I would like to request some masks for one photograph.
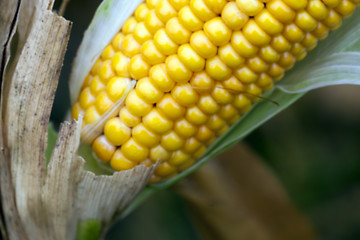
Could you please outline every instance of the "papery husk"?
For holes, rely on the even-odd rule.
[[[317,239],[312,226],[308,221],[292,203],[279,181],[267,166],[244,144],[237,144],[231,149],[225,152],[203,166],[186,179],[174,186],[175,190],[183,196],[188,203],[205,240],[225,239],[230,240],[246,239],[257,240],[308,240]]]
[[[12,12],[13,20],[6,23],[2,21],[0,29],[7,29],[8,40],[11,32],[17,26],[19,41],[11,64],[8,68],[2,82],[0,127],[1,133],[0,142],[2,151],[0,157],[1,211],[4,221],[0,225],[4,239],[72,239],[76,237],[78,223],[90,219],[96,219],[101,222],[104,231],[114,219],[118,217],[148,181],[153,172],[154,167],[139,166],[129,171],[118,172],[111,176],[98,176],[83,169],[84,160],[77,155],[80,138],[82,120],[62,123],[56,145],[46,169],[45,152],[47,145],[47,132],[50,113],[66,48],[70,33],[71,26],[70,22],[52,12],[53,1],[45,0],[17,1],[20,7],[18,11]],[[2,0],[1,4],[9,4],[14,0]],[[9,23],[14,27],[3,26]],[[6,66],[2,61],[2,70]]]

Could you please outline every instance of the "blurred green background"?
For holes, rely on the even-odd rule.
[[[334,86],[310,92],[289,108],[262,126],[245,139],[246,143],[258,153],[266,164],[270,166],[285,188],[294,204],[310,219],[321,239],[332,240],[360,239],[360,174],[360,112],[357,108],[360,104],[360,86]],[[125,219],[116,224],[109,233],[107,239],[122,239],[153,240],[201,239],[185,203],[177,194],[170,190],[164,190],[155,194]],[[70,107],[68,91],[68,80],[72,62],[84,31],[89,23],[100,0],[71,0],[65,13],[65,17],[73,22],[72,32],[54,104],[51,120],[58,126],[63,119]],[[55,8],[60,6],[61,1],[56,1]]]

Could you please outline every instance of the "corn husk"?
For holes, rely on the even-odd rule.
[[[85,161],[77,153],[80,142],[82,120],[62,123],[57,140],[47,167],[45,157],[45,152],[47,148],[47,134],[49,118],[60,71],[70,33],[71,26],[70,22],[52,12],[53,1],[45,0],[19,1],[15,3],[11,0],[2,0],[0,6],[16,4],[13,11],[9,16],[13,16],[11,21],[0,23],[0,29],[7,30],[7,37],[2,36],[1,41],[6,38],[8,43],[14,29],[17,28],[18,36],[18,43],[2,82],[0,131],[1,129],[0,142],[2,151],[0,152],[1,202],[1,212],[0,229],[5,239],[73,239],[78,235],[79,227],[94,220],[102,227],[98,231],[103,231],[119,216],[148,181],[153,172],[154,167],[139,166],[131,170],[116,173],[110,176],[98,175],[83,169]]]

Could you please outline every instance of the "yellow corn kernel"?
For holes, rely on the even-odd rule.
[[[124,123],[129,127],[133,127],[140,123],[140,118],[136,116],[133,115],[129,112],[127,107],[122,107],[120,111],[119,116]]]
[[[208,21],[204,24],[204,30],[207,35],[212,43],[218,46],[222,46],[229,42],[229,41],[231,37],[231,29],[226,26],[226,25],[220,17],[216,17]]]
[[[228,66],[231,68],[237,68],[243,65],[245,61],[245,59],[238,54],[233,48],[229,42],[228,44],[221,47],[220,47],[218,52],[219,54],[220,59]]]
[[[145,116],[143,118],[143,122],[146,127],[150,130],[158,134],[162,134],[168,131],[172,128],[173,124],[173,122],[168,119],[164,116],[155,108],[153,108],[151,112],[150,112]]]
[[[137,164],[137,162],[130,160],[123,155],[121,150],[119,149],[117,150],[116,150],[111,159],[110,163],[111,167],[117,171],[126,170],[134,168]]]
[[[97,110],[100,115],[104,114],[114,103],[109,97],[106,92],[107,91],[102,91],[104,92],[99,93],[96,99],[95,104]]]
[[[195,133],[196,133],[197,129],[194,125],[187,121],[187,120],[183,118],[179,120],[174,124],[174,131],[181,137],[185,139],[192,137]]]
[[[150,81],[160,90],[164,92],[168,92],[169,91],[174,87],[175,83],[175,81],[174,81],[168,76],[165,64],[159,64],[161,65],[156,65],[152,67],[149,74],[150,78]]]
[[[125,91],[127,87],[130,83],[130,79],[126,78],[118,77],[112,77],[114,78],[110,79],[107,85],[106,90],[107,96],[114,102],[118,101],[121,98]]]
[[[248,15],[247,15],[238,8],[235,2],[228,2],[223,9],[221,16],[226,25],[233,30],[240,30],[245,24],[248,21],[249,17]]]
[[[198,55],[189,44],[185,44],[181,46],[180,46],[178,50],[178,54],[179,58],[184,64],[188,69],[194,72],[198,72],[204,69],[205,63],[205,59]]]
[[[140,123],[132,129],[131,134],[132,132],[132,137],[133,137],[135,141],[147,147],[153,147],[157,145],[159,143],[160,139],[159,135],[156,134],[152,132],[148,129],[141,123]]]
[[[191,34],[191,32],[183,26],[177,17],[174,17],[167,22],[165,28],[166,32],[175,43],[179,44],[183,44],[188,42],[190,38]]]
[[[244,35],[241,31],[237,31],[233,33],[231,41],[232,47],[243,57],[251,57],[255,55],[257,53],[258,49],[258,48],[251,43],[250,42]]]
[[[166,60],[166,69],[169,76],[175,81],[179,83],[183,83],[188,82],[192,75],[192,72],[183,64],[178,55],[170,55]]]
[[[181,149],[184,144],[184,140],[177,134],[173,131],[170,131],[170,132],[162,136],[160,145],[165,149],[169,151],[175,151]]]
[[[149,153],[149,149],[146,147],[136,142],[133,137],[121,146],[121,150],[123,155],[131,161],[139,162],[143,161],[147,158]]]
[[[104,135],[101,135],[95,139],[92,145],[93,150],[96,156],[103,161],[106,162],[110,161],[116,149],[116,147],[110,143]]]
[[[206,58],[210,58],[216,55],[217,49],[217,48],[209,39],[203,31],[198,31],[194,33],[193,33],[190,40],[190,44],[191,46],[201,57]]]
[[[151,148],[150,153],[150,157],[149,155],[150,160],[156,163],[157,162],[163,162],[169,160],[171,156],[171,154],[160,145],[156,145],[158,146]]]
[[[154,43],[158,49],[160,51],[164,54],[167,55],[171,55],[176,53],[178,48],[178,46],[168,35],[164,29],[161,29],[155,33],[154,38]]]
[[[152,105],[147,103],[137,95],[136,90],[131,90],[133,91],[130,91],[126,99],[126,105],[130,113],[134,115],[135,116],[140,117],[145,115],[151,110],[152,106]]]
[[[260,13],[256,15],[255,20],[255,21],[258,25],[260,27],[267,33],[271,35],[275,35],[281,33],[281,32],[283,29],[283,24],[274,17],[268,10],[265,9],[260,12]]]
[[[284,23],[288,23],[292,22],[295,17],[296,14],[294,10],[285,3],[284,1],[280,0],[273,0],[266,4],[267,8],[267,10],[276,18],[280,21]]]
[[[179,150],[174,152],[173,153],[170,160],[169,159],[168,163],[174,166],[182,165],[183,164],[189,160],[190,160],[191,156],[190,155],[185,153],[182,151]]]
[[[137,24],[134,30],[133,35],[134,39],[140,44],[142,44],[146,42],[146,41],[151,39],[152,37],[152,35],[147,28],[144,23],[145,22],[139,22],[141,23]]]
[[[179,20],[188,30],[193,31],[197,31],[202,29],[203,25],[203,21],[196,16],[188,5],[179,11]]]
[[[210,92],[213,88],[215,84],[214,80],[204,71],[203,72],[195,73],[190,81],[190,83],[193,89],[194,89],[199,93],[203,93]]]
[[[218,81],[221,81],[226,79],[230,76],[232,72],[230,68],[217,56],[207,60],[206,65],[206,71],[209,75],[209,76]]]
[[[119,146],[126,142],[130,137],[131,131],[131,129],[123,123],[120,119],[116,117],[111,119],[106,122],[104,129],[104,134],[109,142],[116,146]]]
[[[216,14],[210,9],[209,8],[204,1],[205,0],[191,0],[190,3],[190,7],[191,9],[197,17],[203,21],[207,21],[216,17]]]
[[[256,16],[264,7],[264,5],[261,1],[257,0],[236,0],[236,3],[239,9],[247,15],[250,16]]]
[[[327,8],[321,0],[312,0],[311,2],[310,0],[307,6],[306,11],[313,17],[318,20],[324,20],[328,14],[328,10]]]
[[[165,94],[163,98],[157,103],[157,106],[162,113],[168,118],[174,120],[179,118],[183,116],[185,112],[185,108],[175,101],[171,95],[169,94]]]
[[[317,45],[318,41],[327,37],[330,31],[339,27],[344,17],[349,17],[360,4],[360,0],[166,0],[147,0],[140,4],[133,14],[103,50],[84,80],[77,101],[72,108],[72,116],[77,120],[80,114],[84,116],[83,127],[98,122],[115,103],[124,98],[123,104],[117,113],[104,123],[104,127],[92,143],[93,152],[101,161],[108,162],[113,169],[117,171],[132,169],[138,165],[149,166],[155,163],[160,164],[149,182],[154,183],[170,177],[190,167],[220,135],[224,134],[243,114],[250,110],[253,103],[260,99],[263,92],[270,90],[276,81],[280,80],[288,69],[301,60]],[[125,92],[132,80],[136,81],[135,87],[124,97]]]
[[[168,1],[169,0],[161,0],[157,6],[154,8],[156,9],[155,12],[161,21],[166,22],[177,15],[177,12]]]

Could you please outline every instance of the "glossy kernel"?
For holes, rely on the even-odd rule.
[[[128,95],[126,99],[126,105],[130,113],[137,117],[140,117],[146,115],[151,109],[152,107],[153,106],[142,99],[137,95],[136,90],[131,90]]]
[[[111,65],[115,72],[119,77],[130,77],[129,68],[129,66],[130,58],[129,58],[120,52],[116,52],[113,57],[112,60]]]
[[[174,124],[174,130],[178,135],[184,139],[187,139],[191,137],[196,133],[197,129],[195,126],[185,119],[183,118],[179,120]]]
[[[130,83],[131,82],[129,78],[115,77],[114,77],[110,79],[107,85],[106,90],[108,97],[114,102],[118,101],[123,95]]]
[[[221,81],[226,79],[230,76],[232,72],[230,68],[223,62],[221,60],[218,56],[216,56],[212,58],[207,60],[206,65],[206,71],[209,76],[218,81]]]
[[[202,29],[203,25],[204,24],[202,20],[197,17],[193,12],[189,6],[186,6],[179,11],[179,16],[178,14],[179,20],[188,30],[193,31],[197,31]]]
[[[261,1],[257,0],[236,0],[236,3],[239,9],[247,15],[250,16],[256,16],[264,7],[263,3]]]
[[[104,114],[107,110],[109,110],[114,103],[109,97],[105,91],[99,93],[96,99],[95,104],[96,108],[100,115]]]
[[[198,72],[204,69],[205,63],[205,59],[198,55],[196,51],[194,51],[190,44],[183,44],[185,45],[181,45],[178,50],[178,55],[180,59],[185,66],[189,69],[194,72]]]
[[[165,149],[169,151],[175,151],[181,149],[185,143],[183,139],[173,131],[170,132],[162,136],[161,141],[161,146]]]
[[[166,66],[167,72],[170,78],[176,82],[180,83],[184,83],[189,81],[192,75],[192,72],[183,64],[178,55],[172,55],[168,57],[165,62]]]
[[[107,121],[104,127],[104,134],[109,142],[116,146],[119,146],[126,142],[130,137],[131,131],[131,129],[123,123],[120,119],[116,117],[111,119]]]
[[[137,83],[136,92],[138,96],[145,100],[147,103],[152,104],[158,102],[162,97],[164,93],[154,86],[148,77],[140,79]]]
[[[140,118],[136,116],[135,116],[129,112],[127,107],[122,107],[120,111],[119,115],[122,121],[129,127],[133,127],[140,123]]]
[[[171,95],[169,94],[165,94],[163,98],[157,103],[157,106],[165,116],[169,118],[174,120],[179,118],[184,115],[185,111],[185,108],[175,101]]]
[[[202,95],[199,100],[198,104],[197,104],[200,110],[206,114],[211,115],[216,113],[220,108],[220,107],[216,101],[209,95]]]
[[[150,65],[154,65],[158,64],[163,63],[165,59],[165,55],[162,54],[157,48],[152,40],[148,40],[150,41],[145,42],[142,47],[141,49],[141,53],[144,60]]]
[[[187,109],[185,116],[186,119],[190,122],[196,125],[201,125],[205,123],[208,119],[208,116],[201,111],[197,106],[193,106],[193,107]]]
[[[199,97],[197,93],[191,86],[189,83],[185,83],[187,84],[179,84],[174,87],[171,93],[171,94],[175,101],[182,105],[186,107],[188,107],[192,106],[198,101]]]
[[[133,36],[136,41],[140,44],[142,44],[148,40],[150,40],[152,37],[152,35],[147,28],[144,23],[145,22],[141,22],[137,24],[134,30]]]
[[[160,20],[164,22],[164,23],[166,22],[173,17],[175,17],[177,14],[177,12],[168,1],[169,0],[161,0],[157,6],[155,11]]]
[[[234,71],[234,75],[242,82],[246,84],[255,82],[257,80],[258,76],[257,74],[248,67],[245,66],[240,68]]]
[[[160,90],[164,92],[168,92],[169,91],[174,87],[175,83],[175,81],[173,80],[168,76],[165,64],[159,64],[161,65],[156,65],[151,68],[150,71],[149,76],[150,74],[150,81]]]
[[[295,17],[295,11],[290,7],[282,0],[273,0],[269,2],[268,2],[266,6],[267,6],[267,10],[276,18],[280,21],[284,23],[290,23]]]
[[[173,122],[168,119],[164,116],[155,108],[153,108],[151,112],[150,112],[145,116],[143,118],[143,122],[146,127],[151,131],[158,134],[162,134],[168,131],[172,128],[173,124]]]
[[[152,147],[156,146],[159,142],[160,138],[160,136],[152,132],[146,127],[141,123],[140,123],[132,129],[131,134],[135,141],[147,147]]]
[[[244,35],[241,31],[237,31],[233,33],[231,40],[231,44],[232,46],[235,50],[237,52],[243,57],[251,57],[255,55],[257,53],[258,49],[258,48],[251,43]]]
[[[203,93],[210,92],[213,88],[215,84],[214,80],[204,71],[201,72],[197,73],[196,72],[193,76],[190,81],[190,83],[193,89],[199,93]]]
[[[283,29],[283,24],[274,17],[268,10],[264,9],[258,14],[254,18],[256,23],[267,33],[271,35],[275,35],[281,33],[281,32]]]
[[[240,30],[245,24],[248,21],[249,17],[248,15],[247,15],[238,8],[235,2],[228,2],[225,6],[222,12],[221,16],[223,20],[228,27],[233,30]]]
[[[134,168],[137,164],[137,162],[136,161],[132,161],[125,157],[120,149],[117,149],[111,159],[110,163],[111,167],[117,171],[128,170]]]
[[[178,46],[168,35],[164,29],[161,29],[155,33],[154,38],[154,43],[157,48],[164,54],[167,55],[171,55],[176,53],[178,48]]]
[[[310,32],[315,29],[317,25],[317,21],[306,11],[303,10],[303,11],[298,12],[296,17],[295,20],[296,25],[300,27],[303,31],[308,32]]]
[[[190,3],[190,7],[191,9],[197,17],[203,21],[207,21],[212,19],[217,16],[216,15],[206,4],[204,1],[205,0],[191,0]]]
[[[106,137],[104,135],[100,135],[100,136],[96,138],[92,144],[92,148],[96,156],[101,160],[105,162],[111,161],[110,160],[114,153],[116,149],[116,147],[108,141]]]
[[[245,59],[238,54],[234,49],[230,43],[227,44],[219,48],[219,53],[218,53],[220,58],[225,64],[231,68],[237,68],[243,65],[245,61]]]
[[[208,21],[204,24],[204,30],[207,35],[212,43],[218,46],[222,46],[229,42],[229,41],[231,37],[231,29],[226,26],[226,25],[220,17],[216,17]]]
[[[178,44],[183,44],[189,42],[190,36],[191,36],[191,32],[183,26],[177,17],[174,17],[167,22],[165,28],[166,32],[173,41]]]
[[[311,0],[313,1],[309,1],[309,2],[306,9],[309,14],[313,17],[318,20],[322,20],[325,19],[328,14],[328,10],[327,8],[321,0]]]
[[[121,150],[123,155],[127,158],[132,161],[139,162],[143,161],[147,158],[149,153],[149,149],[146,147],[138,143],[132,138],[130,138],[126,143],[121,146]]]
[[[198,31],[194,33],[193,33],[190,39],[190,44],[191,46],[201,57],[206,58],[210,58],[216,55],[217,49],[217,48],[209,39],[206,35],[204,31]]]

